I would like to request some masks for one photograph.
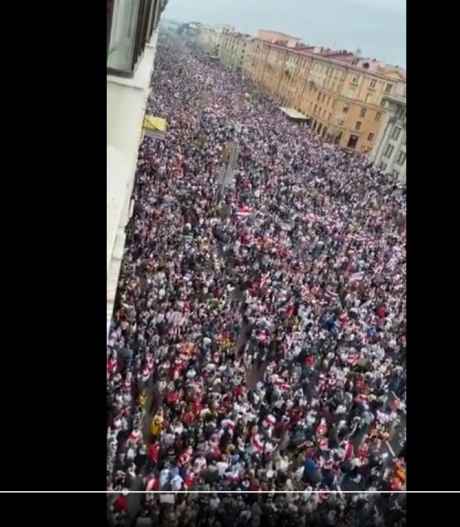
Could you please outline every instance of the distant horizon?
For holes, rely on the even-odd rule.
[[[324,0],[319,4],[304,0],[302,7],[306,8],[303,13],[294,0],[284,0],[282,6],[276,0],[264,0],[263,9],[259,0],[196,0],[192,6],[189,0],[170,0],[163,16],[167,19],[183,22],[198,22],[213,26],[230,25],[240,32],[255,35],[258,29],[271,30],[300,38],[305,44],[340,50],[347,50],[354,53],[359,49],[364,57],[373,58],[393,66],[406,69],[406,23],[405,2],[401,0]]]
[[[255,37],[258,30],[259,31],[270,31],[278,33],[282,35],[288,36],[294,39],[301,39],[302,43],[307,46],[322,47],[326,49],[330,49],[336,51],[346,51],[352,53],[356,53],[358,49],[354,50],[346,49],[339,47],[329,47],[323,44],[306,42],[303,38],[297,35],[293,35],[285,32],[274,29],[260,28],[253,32],[249,32],[241,31],[236,27],[229,24],[210,24],[203,22],[199,20],[179,20],[176,18],[166,17],[165,20],[173,21],[180,23],[200,23],[204,25],[208,25],[212,27],[217,27],[227,25],[231,27],[234,27],[236,31],[242,34],[246,34]],[[363,54],[362,50],[358,50],[361,52],[361,56],[364,58],[374,59],[378,61],[383,62],[388,66],[399,68],[405,71],[407,69],[403,66],[396,64],[390,64],[383,60],[377,58],[370,55]]]

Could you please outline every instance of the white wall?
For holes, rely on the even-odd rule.
[[[137,163],[138,150],[142,136],[142,126],[147,102],[150,92],[150,81],[153,70],[158,31],[154,31],[151,42],[146,48],[133,78],[127,79],[109,75],[107,79],[107,231],[107,321],[111,318],[125,240],[124,230],[129,217],[129,204],[132,191]]]

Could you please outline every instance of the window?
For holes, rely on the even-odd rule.
[[[355,126],[356,130],[360,130],[362,123],[363,122],[358,121]]]
[[[383,155],[388,158],[391,157],[392,154],[394,150],[394,146],[390,144],[388,144],[385,150]]]
[[[355,148],[357,145],[359,138],[358,136],[354,135],[350,135],[350,137],[347,145],[349,149],[350,148]]]
[[[135,29],[139,8],[139,0],[131,2],[122,2],[115,0],[112,10],[111,25],[111,30],[108,48],[108,68],[121,74],[132,75],[135,39]]]
[[[144,51],[146,44],[150,39],[154,28],[157,23],[157,8],[158,2],[154,0],[133,0],[129,2],[119,0],[107,1],[107,68],[109,73],[132,78],[136,66]]]
[[[386,170],[387,166],[387,164],[383,162],[381,162],[380,165],[380,169],[384,172]]]
[[[396,140],[398,140],[399,137],[401,132],[401,128],[397,127],[396,126],[393,130],[391,137],[391,139]]]
[[[372,89],[374,89],[376,86],[376,82],[377,82],[375,79],[370,82],[370,86],[368,86]]]
[[[374,137],[375,137],[374,133],[370,133],[368,136],[368,140],[369,142],[373,141]]]
[[[403,165],[406,159],[406,153],[404,151],[400,151],[397,158],[397,162],[399,165]]]
[[[390,94],[392,89],[392,84],[387,83],[385,88],[385,92],[386,94]]]
[[[113,8],[114,0],[107,0],[107,53],[109,50],[110,40],[112,24],[113,12]]]
[[[357,86],[358,84],[358,79],[357,77],[353,77],[351,83],[353,86]]]
[[[349,109],[348,105],[347,107],[346,105],[343,109],[343,113],[347,113]]]
[[[152,1],[143,1],[141,0],[139,13],[138,24],[134,54],[134,60],[136,64],[143,52],[146,44],[149,40],[151,33],[149,35],[150,22],[153,17],[156,6],[156,2]]]
[[[367,110],[366,108],[362,108],[360,113],[360,117],[364,118],[366,115]]]
[[[382,115],[381,112],[377,112],[375,117],[375,121],[380,121]]]

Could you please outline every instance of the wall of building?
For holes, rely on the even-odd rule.
[[[374,148],[369,157],[376,167],[381,169],[384,173],[393,173],[402,182],[406,182],[406,102],[404,97],[385,97],[383,103],[384,103],[385,115],[382,127]]]
[[[142,135],[142,126],[148,97],[150,93],[150,81],[153,70],[158,30],[155,30],[133,77],[129,79],[111,75],[107,77],[107,232],[107,319],[109,324],[112,315],[125,239],[125,227],[130,216],[130,202],[137,164],[138,150]]]
[[[250,37],[239,33],[225,32],[220,35],[219,53],[219,57],[222,63],[228,68],[232,70],[242,70],[243,64],[245,60],[246,50]]]
[[[248,47],[246,61],[244,65],[245,73],[266,92],[285,105],[293,107],[310,117],[315,131],[319,130],[320,135],[329,141],[337,143],[344,147],[351,146],[356,150],[365,153],[370,152],[374,146],[382,125],[383,112],[382,101],[383,97],[403,84],[395,71],[386,77],[376,73],[363,68],[359,68],[349,63],[349,54],[344,54],[344,62],[314,53],[309,50],[291,49],[256,38]],[[353,135],[357,144],[349,143]]]
[[[197,41],[200,46],[209,53],[213,55],[219,55],[220,46],[223,30],[204,26],[202,26],[199,30],[197,37]]]

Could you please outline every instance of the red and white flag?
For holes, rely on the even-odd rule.
[[[264,276],[263,274],[260,283],[260,288],[263,288],[268,281],[270,276],[270,274],[268,271]]]
[[[251,444],[257,451],[262,452],[263,450],[263,443],[259,434],[255,434],[251,440]]]
[[[253,213],[253,209],[249,208],[251,207],[243,206],[238,210],[237,215],[239,217],[247,217],[249,216]]]

